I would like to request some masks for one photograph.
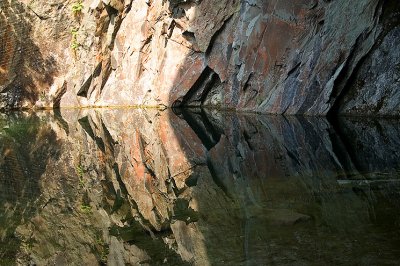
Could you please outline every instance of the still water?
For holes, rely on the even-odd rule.
[[[329,122],[322,118],[268,116],[195,110],[186,111],[123,109],[96,109],[30,113],[18,112],[0,115],[0,265],[161,265],[400,265],[400,124],[398,120],[384,120],[344,118]]]

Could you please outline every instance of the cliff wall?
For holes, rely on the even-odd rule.
[[[266,113],[320,115],[337,114],[396,116],[400,114],[399,69],[400,45],[399,21],[400,3],[395,0],[328,1],[324,0],[266,1],[214,0],[210,1],[190,0],[141,0],[45,1],[12,1],[0,0],[0,29],[0,102],[2,108],[89,106],[208,106]]]

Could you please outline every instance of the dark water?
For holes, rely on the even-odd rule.
[[[400,124],[398,120],[342,118],[334,121],[318,118],[240,115],[210,111],[102,110],[67,110],[52,112],[2,114],[0,120],[0,265],[11,265],[135,265],[140,264],[167,265],[400,265]]]

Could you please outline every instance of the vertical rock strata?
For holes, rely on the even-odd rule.
[[[71,7],[79,1],[12,1],[1,0],[0,91],[2,108],[25,107],[142,105],[151,106],[211,106],[269,113],[290,114],[325,115],[329,113],[364,114],[366,110],[370,115],[399,115],[400,103],[398,89],[399,5],[397,0],[328,1],[316,0],[284,1],[280,0],[264,1],[255,0],[187,1],[172,0],[152,1],[145,0],[83,1],[81,11],[73,13]]]

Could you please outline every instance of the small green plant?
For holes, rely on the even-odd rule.
[[[76,28],[71,28],[71,34],[73,38],[77,38],[78,33],[78,29]]]
[[[80,45],[77,39],[78,33],[78,29],[76,28],[72,28],[71,31],[72,38],[71,41],[71,47],[75,52],[80,46]]]
[[[85,182],[81,176],[79,179],[79,186],[82,188],[86,187],[85,186]]]
[[[77,165],[75,170],[77,175],[79,175],[77,176],[81,178],[79,179],[82,179],[84,172],[83,167],[81,165]]]
[[[96,237],[97,249],[99,254],[100,260],[101,262],[105,264],[107,263],[107,259],[109,254],[109,248],[107,244],[104,241],[100,235]]]
[[[92,211],[92,207],[88,205],[82,204],[80,207],[81,212],[87,214],[91,213]]]
[[[72,42],[71,47],[73,50],[77,50],[80,46],[80,44],[76,42]]]
[[[73,13],[75,14],[73,15],[77,15],[81,13],[84,7],[82,1],[83,0],[80,0],[76,2],[72,5],[72,9],[71,7]]]
[[[100,254],[100,261],[105,264],[107,263],[107,261],[109,253],[109,247],[105,246],[104,246],[101,251]]]

